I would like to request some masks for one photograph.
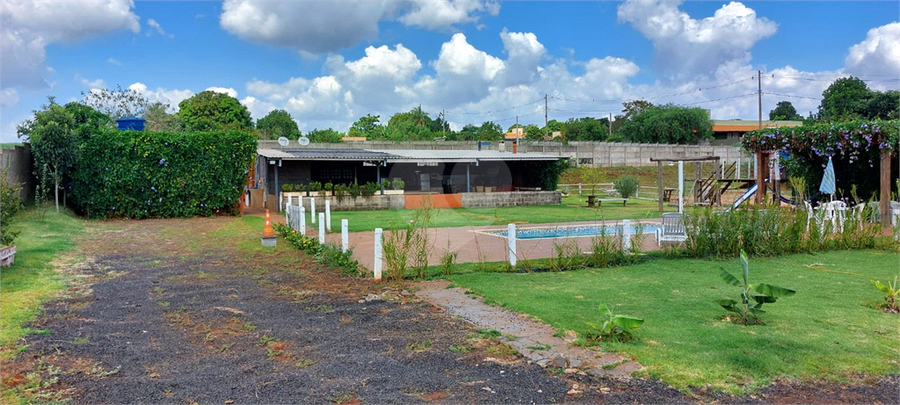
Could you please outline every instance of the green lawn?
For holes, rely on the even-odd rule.
[[[726,312],[713,301],[722,298],[739,298],[738,288],[725,284],[719,277],[719,267],[723,266],[734,274],[741,274],[738,259],[722,262],[682,259],[660,259],[634,266],[553,273],[505,274],[499,273],[478,273],[449,276],[454,282],[484,297],[486,301],[538,317],[556,328],[584,333],[589,330],[585,322],[597,319],[597,304],[605,302],[617,313],[645,318],[644,326],[635,332],[636,340],[628,343],[603,343],[603,350],[628,353],[646,367],[645,375],[657,378],[680,389],[710,385],[731,393],[750,392],[781,377],[794,380],[827,379],[844,381],[862,374],[873,376],[898,373],[898,335],[900,317],[874,309],[883,299],[869,279],[891,280],[898,272],[898,253],[867,250],[863,251],[838,251],[812,255],[807,254],[768,259],[750,258],[750,281],[795,289],[797,294],[765,306],[764,325],[741,326],[722,321]]]
[[[58,213],[48,208],[42,218],[39,210],[31,208],[19,213],[10,227],[22,231],[15,241],[17,248],[14,265],[0,269],[0,346],[13,343],[30,330],[22,327],[39,313],[41,304],[65,287],[65,279],[54,270],[52,263],[60,254],[73,248],[73,238],[83,230],[83,221],[66,211]]]
[[[604,203],[601,208],[586,208],[586,197],[571,195],[563,198],[562,205],[481,208],[435,209],[431,227],[453,227],[499,225],[505,225],[509,223],[530,224],[582,221],[657,218],[661,216],[657,202],[640,199],[630,199],[626,207],[620,202],[616,203],[610,202]],[[378,228],[390,229],[407,222],[413,218],[415,210],[386,210],[384,211],[344,211],[332,213],[333,222],[339,223],[340,219],[347,219],[350,232],[369,231]],[[675,211],[676,207],[669,207],[664,205],[665,211]]]

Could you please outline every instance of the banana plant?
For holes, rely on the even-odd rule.
[[[644,319],[621,315],[614,315],[605,303],[600,303],[598,309],[603,319],[600,323],[586,321],[586,324],[594,329],[594,334],[607,339],[618,342],[632,339],[631,333],[639,328],[643,323]]]
[[[886,302],[885,307],[885,311],[896,313],[900,313],[900,287],[900,277],[895,277],[893,282],[889,281],[886,283],[876,280],[870,280],[874,287],[884,294],[884,299]]]
[[[749,284],[749,262],[746,253],[742,248],[740,255],[742,270],[742,278],[737,278],[723,268],[720,268],[720,276],[726,283],[742,288],[741,300],[727,299],[716,300],[718,304],[728,311],[738,315],[732,318],[733,322],[746,325],[762,323],[758,316],[766,311],[761,309],[763,304],[776,302],[779,297],[787,297],[795,294],[794,290],[767,284]]]

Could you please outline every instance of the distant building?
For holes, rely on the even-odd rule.
[[[714,138],[718,140],[731,140],[738,141],[746,132],[759,129],[760,125],[759,121],[743,120],[713,120],[713,128]],[[796,127],[802,125],[802,121],[767,121],[762,121],[762,128],[789,127]]]
[[[512,128],[511,131],[505,134],[505,139],[508,140],[524,139],[525,137],[525,133],[524,128],[520,127],[518,128]]]

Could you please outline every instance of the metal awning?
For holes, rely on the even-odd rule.
[[[378,150],[356,149],[258,149],[258,155],[270,159],[324,161],[383,161],[389,163],[476,163],[480,161],[553,161],[559,160],[563,157],[531,153],[519,153],[515,154],[507,152],[466,150]]]

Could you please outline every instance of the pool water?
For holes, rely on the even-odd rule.
[[[613,225],[599,225],[595,226],[581,226],[561,227],[535,228],[517,229],[516,233],[517,239],[543,239],[552,238],[601,236],[603,234],[612,236],[617,234],[617,226]],[[661,227],[657,224],[643,224],[643,233],[655,233]],[[489,234],[505,238],[509,236],[507,230],[500,230],[496,231],[487,231]],[[631,234],[636,234],[635,225],[629,226]]]

